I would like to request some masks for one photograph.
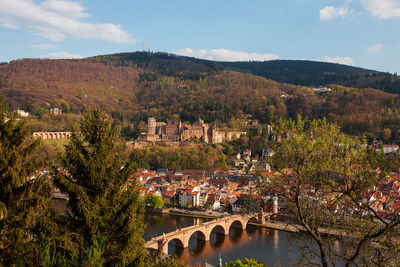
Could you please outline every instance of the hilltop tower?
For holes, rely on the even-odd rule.
[[[156,122],[155,118],[151,117],[148,120],[147,130],[147,134],[150,135],[155,135],[156,131]]]

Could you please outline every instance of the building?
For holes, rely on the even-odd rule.
[[[399,149],[399,145],[393,144],[395,145],[383,145],[383,151],[385,154],[392,153],[398,153]]]
[[[142,133],[137,140],[136,145],[143,145],[147,143],[153,143],[160,142],[166,144],[174,143],[175,142],[188,141],[194,139],[200,139],[207,143],[221,143],[239,138],[242,134],[246,134],[246,132],[229,131],[225,132],[221,132],[217,130],[216,123],[206,123],[200,118],[195,122],[191,124],[187,123],[183,123],[177,119],[168,120],[167,123],[161,122],[157,122],[155,118],[152,117],[148,119],[147,128],[147,133]]]
[[[251,149],[244,149],[243,152],[243,159],[248,162],[249,161],[251,160]]]
[[[182,207],[194,207],[199,206],[200,191],[199,193],[199,191],[183,190],[185,191],[181,191],[179,195],[179,205]]]
[[[330,92],[331,90],[331,89],[326,87],[322,87],[320,88],[313,88],[313,91],[316,93],[321,93]]]
[[[17,109],[17,115],[20,117],[28,117],[29,115],[29,113],[19,109]]]
[[[62,110],[58,108],[53,108],[49,110],[51,115],[57,116],[62,114]]]

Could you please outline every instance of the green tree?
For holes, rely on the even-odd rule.
[[[4,102],[4,98],[0,95],[0,265],[10,266],[22,261],[33,262],[38,248],[35,242],[36,236],[32,230],[37,223],[42,211],[46,210],[48,206],[50,198],[50,191],[48,179],[38,174],[39,163],[31,158],[32,152],[39,146],[40,140],[31,141],[30,132],[27,126],[25,120],[16,120],[13,114],[10,119],[6,117],[6,106]]]
[[[164,207],[164,202],[161,196],[156,195],[152,194],[151,195],[147,195],[145,199],[146,204],[147,204],[156,209],[160,209],[160,208]]]
[[[383,130],[383,137],[385,141],[389,141],[391,137],[392,132],[391,131],[390,129],[386,128]]]
[[[251,258],[245,258],[241,260],[240,259],[233,261],[230,262],[225,264],[226,267],[264,267],[265,265],[264,263],[260,262],[255,259]]]
[[[69,195],[68,207],[73,215],[56,219],[59,233],[50,232],[47,236],[63,233],[56,241],[58,253],[73,258],[80,264],[98,265],[103,264],[115,266],[121,266],[130,265],[143,266],[146,259],[146,253],[142,236],[144,229],[144,204],[135,184],[127,188],[127,179],[132,176],[136,165],[132,162],[123,163],[120,156],[115,150],[118,139],[116,129],[106,115],[98,109],[94,109],[81,120],[80,135],[75,133],[66,147],[65,153],[61,158],[62,166],[65,171],[58,169],[54,178],[54,182],[61,190]]]
[[[314,241],[318,248],[316,252],[309,247],[305,251],[305,257],[308,261],[301,264],[315,264],[325,266],[343,265],[348,266],[357,265],[398,266],[399,252],[399,242],[391,237],[398,235],[400,220],[399,215],[383,216],[372,208],[372,197],[386,177],[385,173],[378,163],[382,161],[372,158],[383,156],[376,153],[370,154],[364,147],[361,141],[343,134],[338,127],[323,120],[311,121],[304,121],[299,118],[297,122],[289,121],[282,122],[277,132],[283,140],[275,145],[276,152],[273,158],[274,167],[280,171],[280,175],[272,178],[270,183],[266,183],[266,193],[276,195],[286,204],[280,213],[287,218],[288,222],[303,229]],[[331,229],[343,237],[324,235],[323,229]],[[341,249],[337,249],[338,241]]]

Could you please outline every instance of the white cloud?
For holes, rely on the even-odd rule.
[[[71,54],[67,52],[53,52],[55,53],[51,53],[44,55],[40,56],[40,58],[53,59],[79,59],[83,58],[83,56],[75,54]]]
[[[316,60],[319,61],[332,63],[335,63],[347,65],[352,65],[354,64],[354,60],[352,58],[348,57],[330,57],[326,56]]]
[[[52,44],[36,44],[31,46],[34,47],[32,48],[39,50],[45,50],[56,49],[57,47],[56,45]]]
[[[378,44],[373,45],[366,50],[370,53],[376,53],[382,50],[382,46],[383,47],[381,43],[376,43]]]
[[[345,17],[351,13],[351,12],[347,6],[342,7],[338,8],[331,6],[327,6],[325,7],[319,11],[320,20],[325,21],[331,20],[338,17]]]
[[[360,0],[362,6],[366,9],[374,16],[383,19],[388,19],[393,18],[400,17],[400,1],[398,0]]]
[[[274,54],[250,53],[240,51],[236,51],[225,49],[214,49],[208,50],[202,49],[196,50],[189,48],[185,48],[177,51],[176,54],[186,56],[219,61],[266,61],[271,60],[278,59],[278,56]]]
[[[41,6],[47,9],[72,18],[85,18],[90,16],[89,14],[85,12],[85,8],[81,6],[81,3],[67,1],[57,0],[49,0],[41,3],[40,6]]]
[[[0,25],[9,28],[22,28],[27,31],[53,41],[61,41],[69,37],[80,39],[92,39],[120,43],[130,43],[134,41],[129,34],[119,25],[107,23],[88,23],[80,20],[90,15],[85,12],[85,8],[78,2],[55,0],[48,0],[38,4],[31,0],[0,0]]]

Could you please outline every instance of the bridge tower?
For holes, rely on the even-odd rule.
[[[260,208],[260,209],[257,215],[258,215],[258,223],[263,224],[265,224],[266,220],[265,219],[264,213],[262,208]]]
[[[276,196],[275,195],[272,199],[273,202],[272,207],[272,212],[273,214],[277,214],[279,209],[278,202],[278,197]]]

